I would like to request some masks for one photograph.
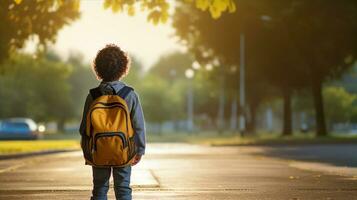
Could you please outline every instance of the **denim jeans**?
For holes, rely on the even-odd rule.
[[[93,187],[91,200],[107,200],[107,193],[109,189],[109,181],[111,174],[111,170],[113,173],[114,187],[115,195],[117,200],[131,200],[132,198],[132,190],[130,187],[131,165],[126,167],[120,168],[106,168],[92,167],[93,175]]]

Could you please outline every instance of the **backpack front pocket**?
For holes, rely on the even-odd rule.
[[[94,138],[93,149],[93,162],[97,165],[105,166],[122,165],[126,163],[128,158],[126,153],[127,149],[127,141],[124,133],[120,132],[105,132],[103,133],[97,133]]]

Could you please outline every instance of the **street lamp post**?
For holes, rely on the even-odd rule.
[[[193,117],[194,119],[194,100],[193,89],[192,80],[194,76],[194,70],[192,69],[188,69],[185,71],[185,75],[186,77],[189,81],[189,85],[187,93],[187,128],[189,132],[193,132],[194,128]]]
[[[243,136],[245,131],[245,120],[246,122],[245,115],[245,38],[244,33],[241,33],[240,36],[240,91],[239,89],[240,95],[240,99],[239,124],[240,132],[241,136]]]
[[[245,36],[243,30],[240,35],[240,92],[240,107],[239,124],[240,132],[241,136],[243,136],[246,129],[245,124],[246,126],[246,121],[245,110],[246,112],[245,103]],[[261,19],[263,22],[268,22],[272,20],[273,19],[269,16],[267,15],[263,15],[262,14]]]

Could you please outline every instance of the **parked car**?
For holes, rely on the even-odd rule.
[[[0,139],[16,140],[17,139],[36,139],[40,138],[41,134],[38,130],[38,126],[37,125],[32,119],[26,118],[8,118],[10,119],[5,119],[0,121]]]

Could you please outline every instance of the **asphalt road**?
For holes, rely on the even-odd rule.
[[[338,166],[357,167],[357,144],[324,144],[320,145],[310,145],[290,146],[286,146],[282,145],[268,148],[263,152],[258,153],[261,155],[277,157],[287,159],[291,159],[305,161],[321,162]]]
[[[147,154],[139,165],[133,169],[132,182],[134,190],[134,199],[203,200],[217,199],[262,200],[283,200],[292,199],[330,200],[335,199],[352,200],[357,199],[357,177],[353,162],[346,168],[351,169],[348,174],[338,173],[346,169],[341,163],[344,159],[342,155],[349,159],[355,160],[356,146],[324,146],[308,147],[304,146],[286,147],[213,147],[183,144],[149,144]],[[84,166],[81,152],[69,152],[50,155],[0,161],[0,199],[8,200],[17,199],[32,200],[89,199],[91,191],[91,174],[90,167]],[[339,159],[334,166],[335,160],[323,155],[331,155],[336,155]],[[114,199],[112,188],[109,192],[110,199]],[[314,161],[314,167],[309,166]],[[347,149],[349,153],[343,154]]]

